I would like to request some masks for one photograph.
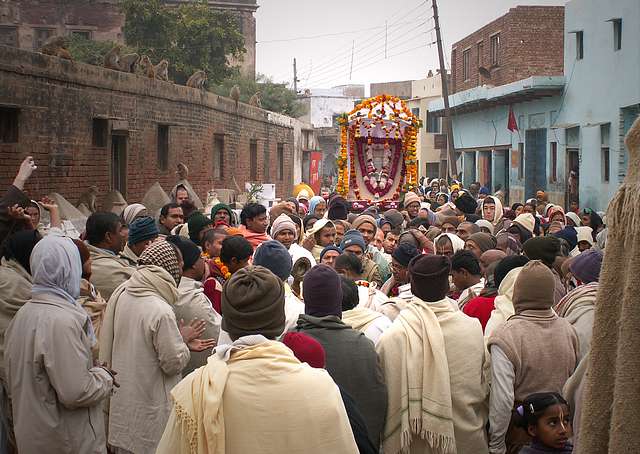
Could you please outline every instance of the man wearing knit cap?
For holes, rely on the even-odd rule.
[[[367,256],[367,247],[361,233],[356,230],[350,230],[346,232],[340,247],[343,253],[348,253],[356,256],[361,261],[363,270],[360,280],[364,280],[368,282],[375,282],[378,286],[382,286],[382,278],[381,278],[378,266],[372,259]]]
[[[282,280],[262,266],[252,266],[236,272],[224,287],[222,303],[223,320],[221,327],[230,334],[233,343],[216,347],[205,366],[191,373],[171,391],[174,407],[158,448],[157,454],[170,454],[190,452],[205,454],[219,450],[231,453],[252,453],[277,454],[289,452],[352,454],[358,452],[338,388],[326,371],[303,365],[286,345],[275,340],[285,327],[284,290]]]
[[[529,395],[540,391],[561,393],[565,383],[575,370],[578,362],[578,339],[574,330],[567,320],[558,317],[552,308],[554,301],[554,277],[548,267],[540,261],[534,260],[526,264],[516,279],[512,298],[515,314],[493,332],[487,344],[491,354],[492,388],[490,400],[490,453],[518,452],[519,446],[526,444],[529,436],[525,430],[510,424],[513,409]]]
[[[284,246],[279,241],[271,240],[260,245],[254,254],[253,259],[253,264],[257,266],[262,266],[268,269],[283,281],[285,292],[285,314],[286,322],[283,332],[289,331],[295,326],[300,314],[304,313],[304,305],[293,293],[287,281],[291,273],[293,264],[291,256]]]
[[[480,232],[472,235],[466,240],[465,245],[465,249],[470,251],[479,259],[482,254],[487,251],[496,248],[497,244],[495,237],[486,233]]]
[[[399,288],[409,283],[408,270],[408,263],[414,258],[422,253],[412,244],[404,242],[398,245],[398,247],[392,252],[392,277],[387,280],[381,289],[384,294],[388,296],[398,296],[400,292]]]
[[[334,268],[336,258],[342,253],[341,249],[336,246],[331,245],[324,248],[320,255],[320,263]]]
[[[216,224],[221,223],[230,226],[234,226],[235,222],[234,223],[233,213],[232,209],[227,205],[223,203],[218,203],[212,207],[210,215],[210,219]]]
[[[366,253],[368,257],[372,259],[378,266],[381,278],[383,282],[389,278],[391,274],[389,263],[381,251],[374,246],[373,242],[378,229],[376,221],[372,216],[363,214],[356,218],[353,224],[353,228],[359,231],[362,235],[367,247]]]
[[[325,349],[326,354],[327,370],[336,383],[354,398],[365,419],[370,438],[378,448],[384,425],[387,396],[386,388],[382,380],[377,356],[372,342],[362,333],[353,329],[342,321],[342,288],[339,275],[329,266],[319,265],[310,270],[304,277],[303,286],[305,313],[299,317],[296,331],[305,333],[319,341]]]
[[[139,265],[129,280],[117,288],[109,301],[101,330],[100,347],[100,361],[111,365],[118,372],[119,390],[111,398],[108,437],[109,445],[127,452],[148,453],[155,451],[171,411],[170,391],[180,381],[183,370],[190,358],[189,350],[199,352],[211,349],[215,344],[215,339],[200,339],[205,323],[201,321],[185,320],[191,324],[185,327],[177,321],[173,308],[179,299],[178,286],[183,272],[180,264],[184,259],[178,247],[166,241],[156,241],[140,255]]]
[[[511,225],[507,230],[508,233],[512,234],[517,236],[521,244],[532,238],[535,228],[536,223],[533,214],[529,213],[522,213],[514,219]]]
[[[189,238],[195,243],[199,246],[201,246],[202,240],[206,232],[213,229],[214,221],[205,217],[202,213],[196,212],[189,218],[188,223]]]
[[[205,323],[203,337],[209,339],[218,339],[220,332],[221,316],[215,312],[211,302],[204,293],[202,281],[205,274],[205,263],[198,246],[190,240],[176,236],[168,236],[166,241],[176,245],[182,254],[183,264],[182,276],[178,288],[178,299],[173,307],[177,320],[199,320]],[[188,363],[182,371],[184,377],[197,368],[206,364],[210,350],[200,352],[193,352]]]
[[[140,254],[158,238],[159,234],[158,228],[154,220],[150,217],[142,217],[136,219],[129,224],[129,231],[128,242],[124,249],[119,256],[126,261],[131,267],[136,267]]]
[[[394,209],[390,209],[385,212],[383,216],[385,220],[391,223],[392,229],[403,229],[405,221],[404,217],[398,210]]]
[[[405,451],[415,453],[454,452],[460,454],[488,454],[486,431],[487,417],[488,384],[485,373],[488,366],[481,327],[477,319],[469,318],[457,310],[455,302],[446,297],[449,287],[450,262],[446,256],[420,255],[412,259],[408,268],[413,298],[406,308],[400,312],[393,325],[383,333],[377,347],[389,393],[389,403],[383,443],[383,451],[396,453]]]
[[[523,249],[525,256],[531,260],[540,260],[549,268],[553,275],[554,279],[554,300],[556,304],[566,295],[566,289],[559,274],[554,267],[555,262],[561,251],[561,243],[559,239],[553,236],[547,236],[543,237],[536,237],[529,240],[523,244]]]
[[[310,264],[315,267],[316,261],[310,251],[307,250],[297,243],[297,231],[296,226],[292,219],[286,214],[283,213],[274,220],[271,226],[270,234],[273,239],[281,243],[288,251],[294,264],[298,260],[303,257],[307,258],[312,263]]]
[[[408,215],[411,220],[417,217],[420,209],[421,200],[419,196],[412,191],[406,193],[404,198],[403,205]]]
[[[477,209],[478,205],[476,201],[469,193],[463,192],[454,202],[456,207],[457,215],[461,215],[464,216],[466,221],[474,222],[481,218],[475,214]]]

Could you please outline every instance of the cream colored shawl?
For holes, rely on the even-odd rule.
[[[16,260],[8,260],[3,257],[1,260],[0,272],[0,378],[4,379],[4,361],[1,360],[4,355],[4,335],[9,324],[17,312],[25,303],[31,299],[32,277]]]
[[[434,453],[451,454],[456,452],[449,367],[445,348],[444,339],[437,313],[454,312],[451,303],[446,299],[432,303],[427,303],[414,296],[411,304],[400,313],[390,328],[385,332],[377,345],[377,349],[384,372],[388,390],[388,402],[387,419],[383,439],[383,449],[386,454],[395,454],[408,451],[415,436],[425,440]]]
[[[512,300],[515,282],[523,267],[519,267],[511,270],[505,277],[498,288],[498,295],[494,301],[494,309],[492,312],[485,328],[484,336],[486,342],[494,331],[511,317],[515,314],[515,312]]]
[[[593,282],[576,288],[569,293],[556,305],[555,310],[559,316],[566,319],[575,329],[578,336],[580,347],[580,354],[579,358],[580,362],[591,348],[591,343],[595,311],[595,305],[599,286],[598,282]]]
[[[100,361],[111,364],[115,324],[115,315],[119,298],[125,291],[135,297],[152,296],[158,295],[169,304],[173,306],[179,297],[177,288],[174,279],[167,271],[160,267],[152,265],[139,266],[129,280],[125,282],[115,289],[108,302],[101,330],[100,341]]]
[[[348,311],[344,311],[342,314],[342,321],[357,331],[364,332],[369,328],[374,321],[383,316],[383,314],[367,308],[361,307],[356,307]]]
[[[357,448],[338,389],[325,371],[311,368],[299,362],[284,344],[267,340],[260,336],[248,336],[237,341],[231,346],[220,346],[209,358],[207,364],[185,377],[171,392],[174,406],[156,454],[224,454],[258,452],[257,446],[262,446],[261,452],[267,454],[287,453],[292,454],[356,454]],[[257,405],[245,404],[236,397],[259,395],[261,402]],[[236,344],[250,338],[262,338],[264,342],[253,340],[237,349]],[[288,390],[292,395],[284,400],[278,390]],[[232,396],[227,396],[229,387],[233,388]]]

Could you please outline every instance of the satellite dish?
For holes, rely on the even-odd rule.
[[[487,79],[491,79],[491,71],[484,67],[479,67],[478,70],[479,73],[483,78]]]

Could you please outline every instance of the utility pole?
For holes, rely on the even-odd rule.
[[[355,40],[353,40],[352,43],[351,61],[350,68],[350,72],[349,79],[351,82],[352,76],[353,66],[354,56],[355,44]]]
[[[387,57],[387,53],[388,35],[388,21],[385,21],[385,60]]]
[[[449,99],[449,95],[446,66],[445,68],[444,54],[440,30],[437,0],[432,0],[433,6],[434,27],[436,34],[438,52],[442,87],[442,92],[444,103],[445,116],[443,124],[447,129],[448,166],[448,173],[449,177],[457,177],[457,165],[455,152],[453,128],[453,123],[451,117]]]
[[[294,76],[293,81],[293,85],[294,91],[296,94],[297,96],[298,90],[297,84],[299,81],[297,77],[297,64],[296,59],[294,56],[293,63],[293,74]]]

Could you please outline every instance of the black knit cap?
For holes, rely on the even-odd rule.
[[[423,301],[430,302],[440,301],[446,296],[449,291],[449,277],[451,266],[449,259],[445,256],[435,255],[419,255],[412,259],[408,267],[412,293]]]
[[[392,258],[394,259],[403,266],[407,267],[412,259],[417,256],[421,253],[416,246],[412,244],[407,242],[403,242],[398,245],[392,254]]]
[[[561,244],[558,238],[551,236],[547,236],[543,237],[537,237],[529,239],[524,243],[523,248],[525,255],[531,260],[539,260],[549,267],[553,266],[556,258],[560,253],[561,249]]]
[[[464,193],[457,198],[454,202],[455,206],[464,214],[475,214],[478,205],[476,201],[473,197],[466,193]]]

